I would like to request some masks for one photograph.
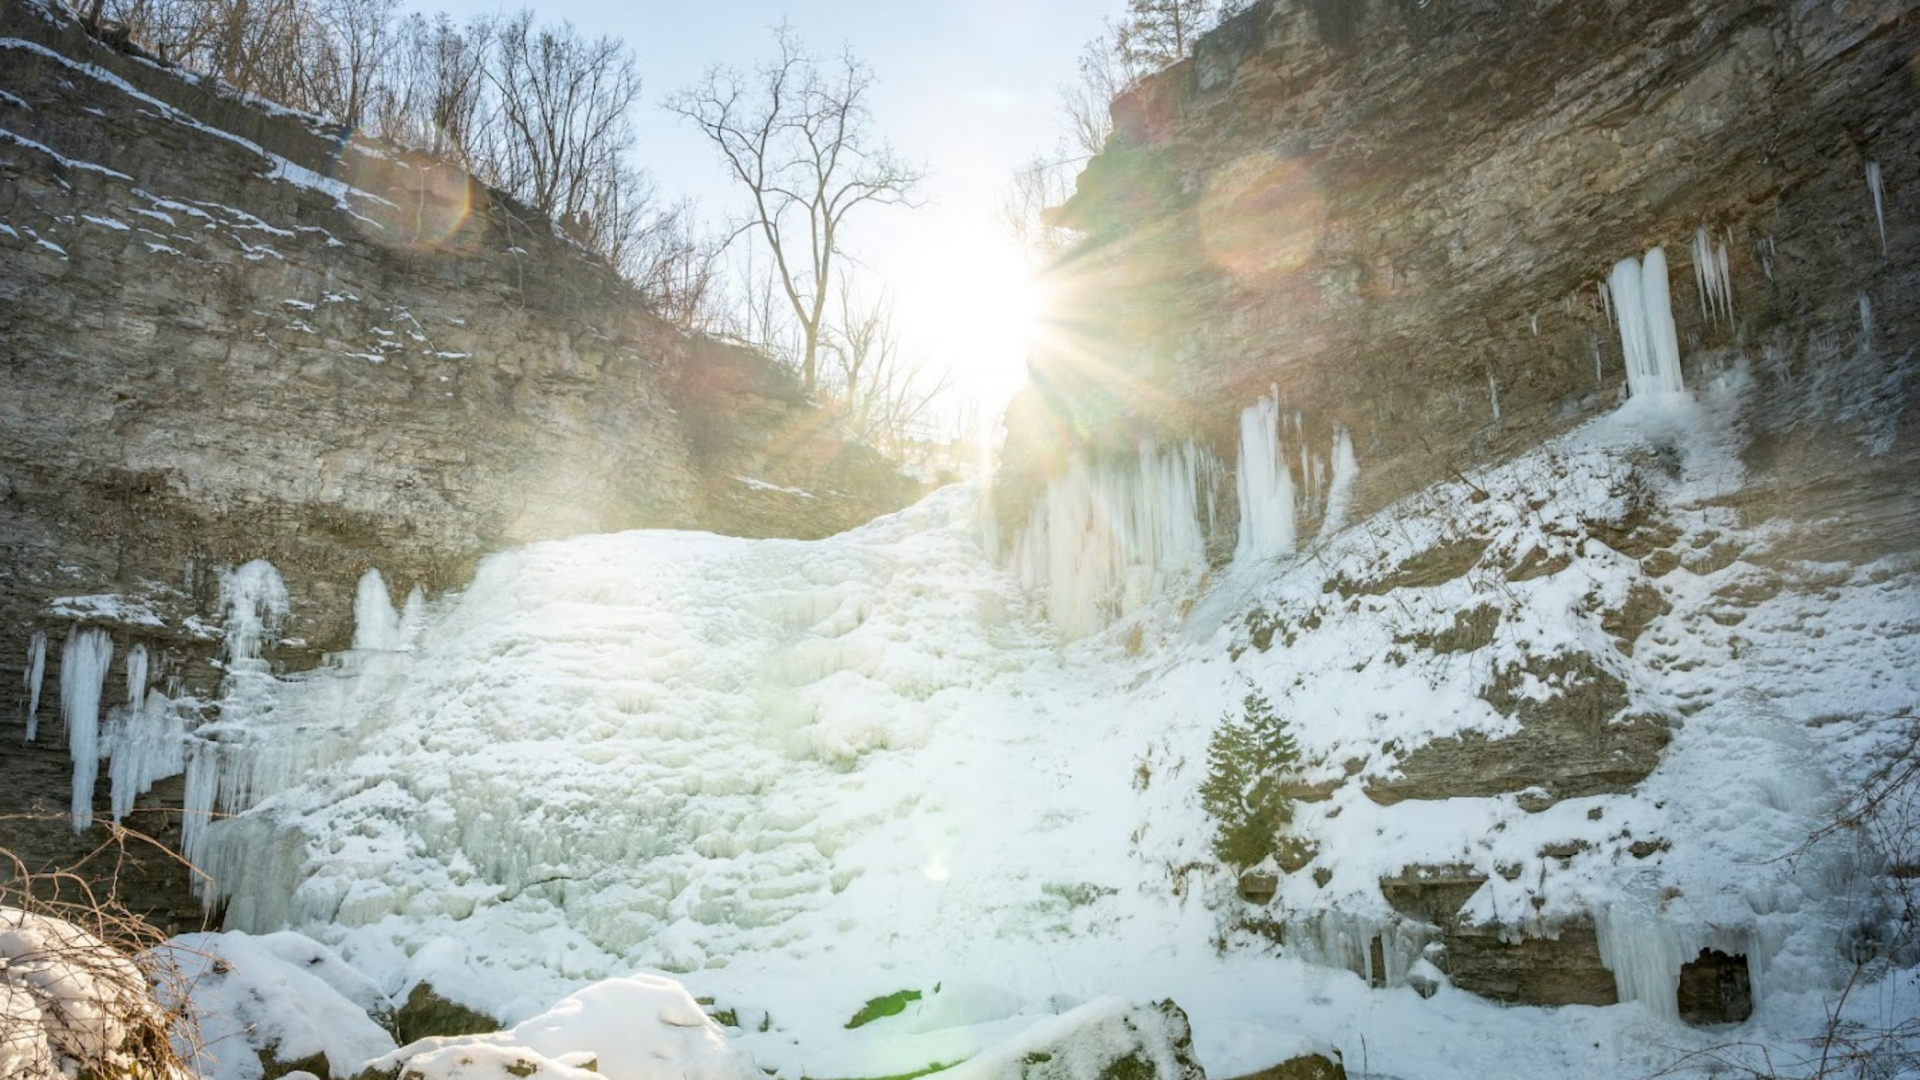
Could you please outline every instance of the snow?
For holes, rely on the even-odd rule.
[[[368,1064],[376,1070],[399,1070],[431,1080],[452,1080],[464,1076],[527,1075],[524,1066],[516,1072],[509,1066],[518,1061],[538,1064],[541,1072],[570,1078],[597,1075],[614,1080],[762,1080],[750,1057],[731,1045],[718,1025],[708,1018],[682,984],[658,975],[638,974],[593,983],[507,1031],[480,1035],[420,1040]],[[477,1073],[460,1071],[461,1066],[483,1070]],[[590,1072],[575,1066],[590,1063]]]
[[[113,643],[105,630],[89,627],[76,627],[68,632],[62,655],[61,688],[61,715],[69,737],[69,748],[73,763],[71,814],[74,832],[82,832],[92,824],[92,799],[100,758],[99,729],[101,700],[108,669],[113,653]]]
[[[81,218],[86,221],[107,228],[118,231],[130,231],[131,227],[117,219],[98,217],[92,215],[82,214]]]
[[[1238,482],[1239,503],[1241,510],[1237,559],[1255,560],[1293,553],[1296,544],[1293,482],[1281,449],[1280,414],[1277,389],[1241,413]]]
[[[358,1074],[363,1063],[393,1051],[394,1038],[369,1016],[369,1010],[391,1012],[391,1003],[329,950],[298,934],[251,935],[234,932],[186,934],[175,938],[160,950],[159,958],[177,969],[179,977],[163,985],[163,1002],[179,1008],[183,996],[197,1026],[201,1050],[181,1041],[177,1048],[206,1080],[258,1080],[265,1075],[261,1052],[285,1063],[323,1054],[331,1077],[344,1078]]]
[[[1630,391],[1635,396],[1683,392],[1676,330],[1672,316],[1668,276],[1664,248],[1655,247],[1647,251],[1643,260],[1628,257],[1617,262],[1610,278],[1612,295],[1618,303],[1618,322]]]
[[[111,622],[119,625],[164,628],[167,624],[156,612],[151,603],[141,598],[115,593],[58,597],[47,601],[47,611],[50,616],[63,619]]]
[[[30,1078],[112,1074],[116,1067],[124,1070],[128,1060],[121,1050],[131,1031],[129,1020],[137,1022],[152,1008],[146,994],[147,981],[137,966],[90,934],[65,920],[0,906],[0,1035],[0,1076]]]
[[[647,530],[543,543],[490,558],[462,594],[409,602],[396,627],[383,580],[356,637],[404,644],[355,650],[336,666],[276,681],[256,656],[285,603],[264,563],[229,575],[229,680],[221,723],[196,731],[190,800],[235,816],[200,828],[190,848],[236,928],[311,932],[393,997],[419,984],[513,1024],[547,1014],[557,999],[639,973],[666,973],[741,1019],[728,1043],[784,1077],[892,1075],[976,1056],[1095,997],[1176,1001],[1193,1017],[1197,1055],[1213,1075],[1249,1074],[1317,1039],[1380,1077],[1641,1075],[1727,1038],[1672,1022],[1671,982],[1701,946],[1747,955],[1757,1011],[1737,1037],[1777,1048],[1816,1030],[1852,968],[1833,943],[1884,918],[1880,855],[1849,834],[1786,862],[1920,702],[1920,596],[1910,560],[1825,568],[1764,558],[1781,527],[1743,523],[1728,499],[1746,481],[1733,417],[1752,386],[1732,377],[1691,397],[1641,400],[1518,458],[1324,533],[1308,556],[1233,564],[1206,583],[1175,570],[1197,539],[1206,458],[1184,446],[1066,473],[1041,499],[1008,568],[995,565],[972,489],[949,489],[904,512],[822,542],[762,541]],[[1365,789],[1404,777],[1412,751],[1439,738],[1517,730],[1485,696],[1503,671],[1572,656],[1620,681],[1628,712],[1666,718],[1673,742],[1635,791],[1568,797],[1530,813],[1516,791],[1379,805]],[[1264,910],[1246,907],[1211,860],[1196,786],[1212,729],[1249,684],[1269,696],[1300,742],[1306,783],[1346,779],[1326,801],[1296,804],[1294,830],[1321,846]],[[1591,917],[1625,1003],[1607,1008],[1509,1009],[1430,978],[1414,993],[1437,931],[1390,908],[1376,882],[1424,863],[1462,864],[1485,879],[1464,914],[1510,938],[1554,935]],[[1637,489],[1665,508],[1684,564],[1659,577],[1595,537],[1588,522],[1619,519]],[[556,1054],[607,1048],[486,1039],[413,1053],[435,1076],[495,1075],[530,1054],[562,1073]],[[1478,562],[1444,583],[1370,591],[1410,559],[1465,537],[1487,545]],[[1407,645],[1483,605],[1499,614],[1491,643],[1458,656]],[[1601,624],[1639,586],[1670,603],[1625,654]],[[1915,1007],[1911,974],[1872,969],[1850,1015]],[[1054,567],[1069,581],[1097,565],[1111,592],[1068,592],[1077,638],[1048,621]],[[847,1029],[863,1001],[911,987],[925,996],[898,1016]],[[1336,433],[1326,499],[1331,520],[1352,446]],[[1565,690],[1535,667],[1513,692],[1536,702]],[[1264,652],[1248,642],[1254,612],[1282,627]],[[1529,581],[1506,578],[1527,557],[1566,563]]]
[[[27,138],[7,129],[0,128],[0,141],[10,142],[41,153],[53,159],[65,168],[97,172],[114,178],[131,181],[132,177],[97,164],[71,159],[36,141]],[[0,40],[0,47],[6,47],[5,40]]]
[[[754,490],[767,491],[788,494],[804,498],[815,498],[813,494],[802,489],[782,486],[758,479],[737,474],[733,479]],[[456,354],[436,353],[437,356],[446,357],[464,358],[466,354]]]
[[[39,703],[43,686],[47,643],[47,635],[45,630],[36,629],[30,637],[24,676],[27,703],[25,741],[32,742],[37,738]]]

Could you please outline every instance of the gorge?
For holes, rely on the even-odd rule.
[[[559,1001],[666,974],[700,999],[704,1074],[890,1078],[948,1066],[1001,1076],[1243,1076],[1302,1060],[1372,1077],[1826,1075],[1836,1032],[1882,1067],[1911,1068],[1919,1007],[1911,802],[1920,646],[1914,372],[1920,277],[1920,4],[1261,0],[1114,104],[1115,133],[1057,216],[1084,238],[1046,273],[1052,304],[990,480],[922,492],[836,432],[773,365],[660,323],[546,223],[435,166],[120,54],[35,2],[0,7],[0,332],[9,358],[0,432],[0,674],[22,690],[0,767],[5,846],[39,869],[75,861],[123,818],[177,843],[204,878],[153,865],[122,878],[129,900],[174,930],[225,929],[195,947],[323,973],[303,999],[379,1020],[429,997],[515,1034],[548,1072],[573,1066],[527,1032]],[[1229,866],[1200,789],[1258,698],[1294,742],[1266,859]],[[344,1079],[395,1041],[258,1024],[213,1075],[249,1080],[311,1058]],[[646,983],[647,1008],[674,1017],[679,990]]]

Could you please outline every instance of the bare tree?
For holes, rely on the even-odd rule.
[[[430,19],[415,13],[403,23],[378,124],[381,136],[472,169],[485,117],[482,107],[486,84],[487,49],[493,33],[492,19],[477,16],[464,30],[443,14]]]
[[[1103,149],[1112,129],[1110,106],[1113,100],[1136,84],[1144,72],[1121,45],[1122,31],[1109,20],[1100,34],[1086,43],[1077,62],[1077,79],[1059,87],[1061,110],[1071,145],[1082,155],[1090,157]]]
[[[1116,51],[1126,64],[1143,71],[1159,70],[1189,55],[1199,34],[1217,21],[1214,0],[1129,0],[1127,15],[1115,31]]]
[[[611,182],[633,141],[629,112],[642,87],[630,53],[616,37],[584,38],[569,24],[535,27],[532,9],[524,9],[498,25],[488,77],[497,99],[499,138],[492,170],[503,185],[524,196],[533,208],[564,224],[590,215],[597,189]]]
[[[1072,195],[1075,175],[1086,156],[1072,154],[1062,142],[1049,154],[1035,154],[1014,170],[1000,200],[999,211],[1002,225],[1035,265],[1047,265],[1068,248],[1077,234],[1053,224],[1051,214]]]
[[[395,19],[399,0],[319,0],[315,13],[318,32],[312,59],[322,75],[315,103],[320,110],[350,128],[358,128],[371,111],[379,85],[387,78],[400,35]]]
[[[860,206],[908,204],[924,172],[901,161],[887,144],[874,138],[866,98],[875,81],[871,70],[848,50],[826,61],[808,53],[790,28],[784,25],[775,29],[777,55],[749,76],[733,68],[712,67],[698,84],[670,96],[665,107],[694,122],[714,145],[733,179],[747,191],[752,207],[739,231],[756,235],[772,257],[775,280],[799,329],[799,371],[804,389],[811,394],[819,382],[819,358],[826,328],[827,302],[843,252],[842,230],[848,216]]]
[[[892,303],[885,295],[864,303],[844,279],[838,287],[838,322],[822,349],[833,362],[822,374],[821,390],[840,411],[849,430],[895,461],[907,460],[912,445],[930,438],[932,410],[953,388],[952,370],[934,367],[925,358],[906,354],[894,326]]]

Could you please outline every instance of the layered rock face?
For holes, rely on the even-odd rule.
[[[1053,333],[1033,361],[1034,385],[1010,416],[1007,515],[1018,518],[1028,493],[1072,454],[1131,454],[1136,438],[1197,439],[1231,464],[1238,412],[1274,387],[1314,455],[1325,459],[1336,423],[1350,431],[1362,469],[1357,509],[1369,509],[1617,403],[1625,392],[1621,342],[1602,286],[1616,261],[1664,244],[1687,377],[1696,384],[1741,359],[1781,377],[1783,390],[1868,339],[1884,357],[1914,349],[1917,222],[1920,22],[1911,3],[1414,4],[1371,0],[1265,0],[1201,39],[1196,53],[1114,104],[1115,135],[1083,173],[1059,220],[1089,235],[1053,272]],[[1697,286],[1693,241],[1704,228],[1709,262],[1723,245],[1732,310],[1713,308]],[[1230,534],[1237,516],[1226,512],[1215,527]]]
[[[8,708],[5,787],[62,802],[58,788],[12,784],[11,772],[36,752],[65,758],[57,712],[61,640],[72,625],[107,626],[117,645],[106,700],[115,701],[130,647],[147,644],[156,686],[175,676],[204,697],[217,681],[218,573],[262,557],[286,576],[292,617],[268,657],[299,667],[349,642],[356,580],[374,566],[399,590],[459,587],[483,554],[528,540],[638,527],[704,528],[745,535],[825,536],[911,501],[918,489],[846,439],[785,374],[751,353],[682,333],[646,312],[628,287],[548,223],[452,169],[262,103],[251,103],[90,39],[76,24],[33,2],[0,5],[0,589],[0,680],[20,688],[32,632],[50,632],[38,744],[19,754],[21,709]]]

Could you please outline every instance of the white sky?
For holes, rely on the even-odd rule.
[[[877,130],[908,160],[925,163],[931,175],[922,192],[929,204],[916,211],[877,209],[854,227],[849,247],[895,295],[898,324],[905,344],[954,369],[963,392],[983,398],[984,414],[991,419],[1024,378],[1029,293],[1018,258],[997,218],[996,206],[1014,166],[1055,144],[1058,127],[1057,86],[1073,78],[1079,49],[1125,6],[1122,0],[973,0],[966,2],[845,3],[832,0],[728,0],[722,3],[617,3],[559,0],[534,5],[541,20],[569,20],[584,32],[619,35],[632,47],[645,83],[645,105],[636,117],[640,157],[667,197],[694,196],[707,220],[723,221],[739,204],[711,150],[695,130],[658,106],[664,96],[695,82],[713,62],[749,69],[772,51],[771,27],[785,18],[815,52],[832,53],[845,41],[879,77],[871,101]],[[459,18],[512,5],[495,0],[415,1],[421,10],[445,10]]]

